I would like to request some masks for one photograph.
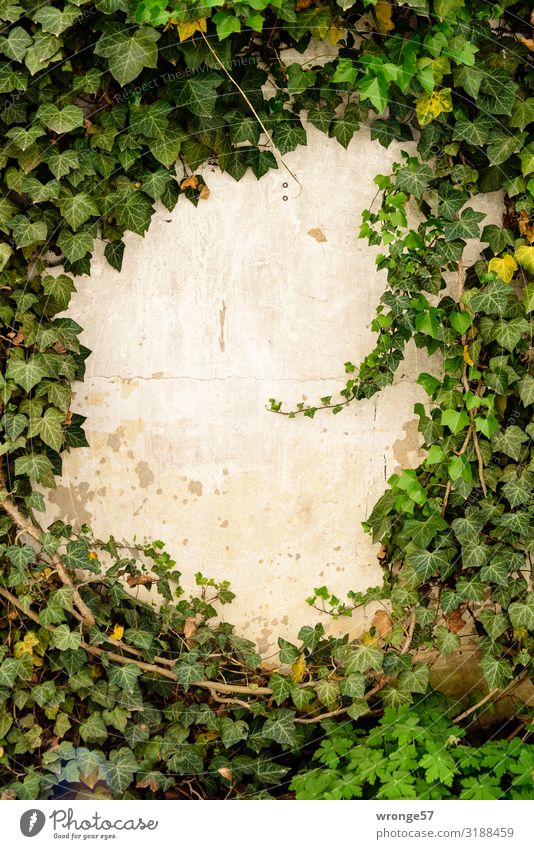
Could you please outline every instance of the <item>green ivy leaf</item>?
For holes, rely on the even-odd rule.
[[[161,34],[151,27],[142,27],[130,34],[130,30],[117,23],[109,23],[102,34],[93,51],[98,55],[108,59],[109,69],[111,73],[120,85],[124,85],[136,79],[144,68],[155,68],[157,64],[158,50],[156,44]]]
[[[127,692],[133,692],[137,687],[137,679],[141,676],[142,672],[140,668],[133,664],[129,664],[124,666],[119,666],[111,665],[108,670],[108,679],[110,683]]]
[[[513,671],[511,665],[505,660],[500,660],[489,655],[485,655],[480,664],[485,679],[490,689],[499,688],[503,688],[513,677]]]
[[[45,103],[38,108],[36,115],[36,119],[49,129],[58,134],[62,134],[83,126],[83,113],[82,109],[74,105],[68,105],[60,110],[56,105],[49,103]]]
[[[81,636],[80,632],[70,631],[68,625],[62,624],[55,627],[51,634],[51,644],[53,648],[56,648],[62,651],[69,649],[79,649],[81,642]]]
[[[273,711],[265,721],[260,732],[262,738],[276,742],[286,749],[291,748],[296,745],[297,741],[296,727],[294,722],[295,718],[295,712],[285,709],[278,709]]]

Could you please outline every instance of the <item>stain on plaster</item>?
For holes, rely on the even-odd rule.
[[[88,503],[94,499],[94,492],[88,482],[82,482],[76,485],[64,486],[60,485],[48,493],[47,500],[58,507],[59,511],[56,518],[60,519],[70,524],[80,524],[85,523],[91,526],[93,523],[93,515],[87,508]]]
[[[202,496],[203,492],[203,484],[199,481],[190,480],[188,486],[188,490],[192,493],[198,496]]]
[[[308,231],[308,235],[312,237],[318,242],[327,242],[327,238],[321,229],[317,228],[313,228]]]
[[[136,465],[135,470],[136,474],[139,480],[139,484],[141,488],[145,488],[149,486],[154,482],[155,478],[154,474],[146,461],[141,461]]]
[[[224,298],[222,301],[222,306],[219,312],[220,329],[219,338],[219,343],[220,351],[223,352],[225,351],[225,324],[227,308]]]

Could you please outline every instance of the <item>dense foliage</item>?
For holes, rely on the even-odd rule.
[[[359,728],[353,724],[331,724],[329,731],[313,755],[311,765],[294,777],[291,785],[298,799],[416,799],[420,800],[453,799],[531,799],[534,762],[534,748],[517,737],[510,739],[493,739],[474,745],[465,739],[465,730],[448,719],[446,701],[435,696],[412,707],[387,708],[382,718],[370,729]]]
[[[406,3],[288,0],[216,3],[104,0],[42,4],[1,0],[0,205],[1,424],[1,547],[0,778],[6,796],[24,798],[75,792],[134,796],[262,794],[287,780],[318,735],[327,733],[325,757],[343,733],[323,723],[346,714],[357,724],[348,734],[350,751],[389,743],[379,730],[361,738],[375,712],[408,704],[428,691],[428,655],[456,652],[469,629],[480,638],[483,674],[492,694],[529,676],[534,640],[532,453],[534,386],[531,339],[534,304],[534,168],[532,34],[528,3],[473,0],[410,0]],[[34,516],[45,504],[35,485],[53,486],[64,450],[86,445],[81,411],[71,411],[72,382],[82,379],[87,351],[79,342],[80,325],[63,314],[75,289],[74,276],[89,272],[94,245],[102,241],[107,262],[120,270],[126,231],[145,234],[157,201],[172,209],[182,193],[196,204],[209,195],[197,166],[213,158],[237,180],[250,168],[258,178],[274,167],[289,169],[282,157],[306,141],[303,117],[346,147],[362,122],[369,123],[376,143],[413,142],[391,175],[377,176],[381,207],[365,212],[361,235],[386,249],[377,261],[389,281],[376,314],[377,346],[359,367],[346,363],[349,379],[338,400],[322,399],[335,412],[391,383],[409,341],[442,358],[440,377],[424,373],[419,379],[429,401],[416,407],[427,457],[420,467],[395,476],[367,523],[382,548],[385,586],[341,601],[319,586],[309,601],[338,615],[374,599],[390,603],[359,642],[326,637],[321,626],[302,628],[296,645],[280,640],[280,668],[269,672],[249,644],[214,618],[219,604],[232,600],[229,588],[199,576],[199,598],[184,600],[171,559],[157,543],[137,553],[93,539],[89,530],[56,524],[43,533]],[[517,772],[530,757],[530,746],[513,742],[499,792],[528,795],[532,791]],[[501,189],[506,197],[504,226],[487,225],[470,203],[472,196]],[[328,43],[328,61],[283,62],[285,46],[304,51],[312,39]],[[470,777],[490,762],[471,760],[470,772],[444,746],[456,766],[454,792],[468,792]],[[398,770],[414,759],[412,787],[421,792],[426,753],[414,742]],[[428,755],[442,750],[446,728],[432,729],[421,737]],[[464,270],[464,248],[474,238],[485,245],[479,261]],[[156,588],[163,600],[160,611],[133,596],[140,587]],[[378,787],[358,771],[351,785],[371,795]],[[338,778],[330,776],[322,791],[335,793]],[[301,407],[288,415],[314,415],[317,407]],[[293,786],[306,794],[308,777]]]

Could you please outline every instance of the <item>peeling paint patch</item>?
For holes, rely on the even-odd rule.
[[[58,518],[70,524],[80,524],[85,523],[89,525],[93,524],[93,514],[87,510],[87,504],[94,499],[94,489],[88,482],[82,482],[77,485],[65,486],[58,485],[55,490],[51,490],[48,494],[48,501],[58,506],[59,510]]]
[[[190,480],[188,486],[188,490],[192,493],[198,496],[202,496],[203,492],[203,484],[199,481]]]
[[[411,468],[414,464],[414,458],[409,456],[415,454],[416,457],[420,456],[421,436],[418,430],[419,419],[413,419],[403,424],[403,429],[405,433],[405,437],[394,442],[392,446],[393,455],[402,468]]]
[[[317,228],[313,228],[308,231],[308,235],[312,237],[318,242],[327,242],[327,238],[321,229]]]
[[[135,466],[135,471],[138,477],[140,487],[145,488],[149,486],[153,483],[155,478],[154,474],[147,463],[145,461],[141,461]]]

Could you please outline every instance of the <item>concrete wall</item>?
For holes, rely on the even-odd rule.
[[[319,617],[304,603],[314,586],[325,584],[340,596],[381,582],[375,550],[359,525],[383,491],[386,479],[395,469],[417,463],[419,443],[413,405],[421,396],[413,380],[429,364],[412,350],[393,387],[334,416],[328,413],[290,420],[265,411],[271,396],[292,404],[331,393],[344,384],[343,362],[360,360],[374,345],[369,324],[386,281],[374,268],[375,251],[357,237],[360,215],[375,197],[374,175],[388,172],[399,148],[386,151],[363,128],[346,151],[309,126],[309,144],[285,158],[299,184],[283,168],[258,181],[250,174],[238,184],[209,166],[203,171],[212,194],[196,208],[182,198],[172,214],[159,208],[145,240],[130,234],[121,275],[97,257],[91,278],[80,278],[70,314],[84,326],[83,342],[92,350],[85,383],[77,388],[73,409],[86,414],[90,449],[77,450],[65,459],[65,475],[49,499],[49,518],[89,523],[98,535],[110,533],[128,540],[164,539],[189,585],[195,571],[230,581],[238,599],[222,612],[268,656],[275,651],[277,636],[294,637],[300,626]],[[347,630],[346,621],[331,627]]]

